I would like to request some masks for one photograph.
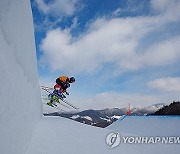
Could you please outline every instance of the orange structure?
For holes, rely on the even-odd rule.
[[[129,102],[129,104],[127,114],[127,115],[131,115],[130,104]]]

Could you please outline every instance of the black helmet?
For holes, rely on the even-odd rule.
[[[71,83],[75,82],[75,78],[74,77],[70,77],[69,82]]]

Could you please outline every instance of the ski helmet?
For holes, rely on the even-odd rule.
[[[75,82],[75,78],[73,77],[72,76],[69,80],[70,84],[71,83]]]

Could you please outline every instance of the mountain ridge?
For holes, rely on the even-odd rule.
[[[58,116],[70,119],[79,122],[90,125],[103,128],[108,126],[117,120],[122,116],[127,114],[128,108],[104,108],[106,109],[96,110],[91,109],[82,111],[75,113],[63,113],[59,112],[49,113],[44,113],[44,116]],[[159,104],[155,104],[147,107],[133,106],[130,107],[131,111],[131,115],[148,115],[154,113],[165,105],[166,104],[160,103]]]

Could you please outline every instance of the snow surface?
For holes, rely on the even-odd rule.
[[[74,115],[70,118],[72,119],[76,119],[80,117],[79,115]]]
[[[118,119],[122,117],[123,116],[118,116],[115,115],[111,117],[114,118]]]
[[[179,132],[180,126],[180,116],[128,116],[124,117],[126,118],[122,117],[114,123],[106,128],[110,129],[123,132],[126,133],[139,135],[150,136],[180,136],[180,130]]]
[[[93,121],[91,117],[87,116],[82,116],[82,118],[84,118],[90,121]]]
[[[54,154],[61,153],[70,154],[74,153],[97,154],[110,154],[108,153],[117,154],[127,154],[131,153],[136,154],[167,154],[171,153],[175,154],[179,154],[180,146],[179,144],[160,144],[162,143],[154,144],[126,144],[122,143],[117,147],[113,149],[109,149],[105,141],[107,135],[111,132],[119,132],[123,136],[136,136],[141,134],[143,138],[143,136],[156,136],[158,133],[158,136],[164,135],[165,136],[180,136],[179,128],[180,124],[180,117],[170,119],[165,117],[150,117],[125,117],[122,121],[121,119],[116,122],[111,126],[105,129],[82,124],[65,118],[59,117],[44,117],[40,122],[33,137],[32,141],[26,154]],[[173,124],[172,127],[168,126],[167,125],[170,125]],[[153,131],[150,129],[154,127]],[[161,121],[165,121],[162,124]],[[128,123],[129,127],[126,127]],[[142,127],[143,124],[146,127]],[[151,128],[149,129],[149,125]]]
[[[180,136],[180,117],[131,117],[122,117],[117,121],[107,128],[104,129],[82,124],[69,119],[58,117],[42,117],[42,103],[40,97],[40,91],[38,81],[35,50],[33,30],[32,17],[29,1],[21,0],[0,0],[0,71],[0,99],[1,103],[0,112],[0,154],[70,154],[74,153],[97,154],[101,153],[106,154],[112,153],[115,154],[127,154],[131,153],[136,154],[167,154],[171,153],[175,154],[179,154],[180,148],[180,144],[171,144],[167,145],[161,144],[124,144],[122,143],[117,147],[113,149],[109,149],[105,141],[107,135],[111,132],[119,132],[123,136],[131,135],[154,136]]]
[[[100,117],[100,119],[110,122],[112,121],[109,119],[104,118]]]
[[[42,114],[42,109],[37,72],[35,47],[33,31],[32,15],[31,13],[30,2],[25,0],[0,0],[0,154],[24,154],[30,142],[31,137]]]

